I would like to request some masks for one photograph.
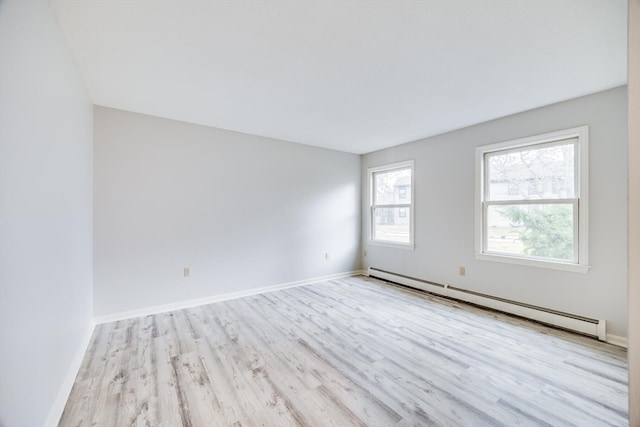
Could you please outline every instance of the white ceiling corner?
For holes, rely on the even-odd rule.
[[[353,153],[365,153],[625,84],[626,80],[626,0],[526,0],[324,1],[84,0],[50,0],[95,104]]]

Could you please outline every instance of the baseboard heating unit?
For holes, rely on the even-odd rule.
[[[369,276],[449,298],[466,302],[537,321],[546,324],[592,336],[602,341],[606,341],[606,321],[581,316],[535,306],[528,304],[488,295],[444,284],[440,284],[387,271],[370,266],[367,272]]]

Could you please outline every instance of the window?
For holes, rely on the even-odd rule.
[[[382,244],[401,247],[413,248],[413,195],[412,191],[413,185],[413,161],[373,168],[369,169],[370,191],[370,206],[371,242],[375,244]]]
[[[476,148],[477,175],[476,180],[476,255],[481,259],[515,263],[582,272],[588,272],[588,126],[576,128]]]

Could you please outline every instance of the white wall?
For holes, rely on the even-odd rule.
[[[360,191],[359,156],[260,137],[100,107],[95,107],[94,287],[96,316],[104,315],[346,272],[360,268]],[[183,278],[183,267],[191,267],[191,277]]]
[[[626,280],[627,263],[626,176],[626,87],[615,89],[530,111],[362,156],[362,180],[366,183],[368,167],[410,159],[415,159],[415,251],[369,245],[369,230],[367,185],[363,186],[363,247],[367,252],[364,263],[366,269],[370,266],[493,295],[608,321],[608,333],[627,337]],[[476,260],[474,256],[474,219],[475,147],[482,145],[584,125],[590,125],[590,273],[584,274]],[[458,266],[466,266],[466,276],[458,276]]]
[[[43,424],[63,386],[77,351],[81,350],[91,326],[92,301],[92,108],[48,1],[1,1],[0,6],[0,338],[0,426],[37,426]]]
[[[630,0],[628,4],[628,172],[628,186],[629,204],[628,209],[629,229],[628,262],[629,266],[628,281],[629,340],[628,355],[629,377],[629,427],[640,427],[640,367],[640,122],[638,118],[640,114],[640,0]]]

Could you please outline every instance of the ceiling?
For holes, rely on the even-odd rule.
[[[626,68],[627,0],[427,0],[423,1],[273,0],[248,1],[162,0],[51,0],[94,104],[343,151],[362,154],[625,84]]]

